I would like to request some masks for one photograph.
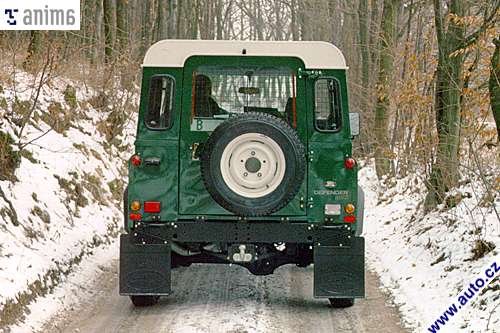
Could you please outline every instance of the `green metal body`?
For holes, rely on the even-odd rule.
[[[189,220],[238,220],[238,217],[218,205],[210,196],[204,186],[200,170],[200,161],[193,157],[197,144],[204,142],[211,132],[191,131],[192,87],[193,72],[201,65],[231,64],[236,66],[259,65],[286,66],[296,73],[296,91],[297,131],[300,138],[306,147],[308,163],[306,177],[299,192],[289,204],[269,217],[249,218],[246,220],[304,222],[319,225],[343,225],[344,209],[336,216],[325,216],[324,204],[340,204],[342,208],[348,203],[357,204],[357,168],[349,169],[344,168],[344,159],[352,154],[346,74],[346,70],[305,68],[301,59],[292,57],[212,56],[191,56],[186,62],[184,68],[143,67],[141,97],[135,151],[144,160],[150,158],[160,158],[160,165],[147,165],[143,163],[137,167],[129,164],[128,203],[134,200],[147,201],[160,201],[162,206],[161,213],[154,217],[142,212],[144,222],[157,221],[171,222]],[[152,130],[147,128],[144,121],[148,98],[149,83],[152,75],[169,75],[175,79],[175,96],[172,126],[165,130]],[[319,132],[314,125],[314,83],[321,78],[333,78],[338,81],[340,88],[341,112],[341,128],[336,132]],[[125,222],[128,231],[134,228],[134,222],[130,220]],[[352,231],[356,231],[356,223],[349,225]],[[326,187],[327,182],[336,185]]]

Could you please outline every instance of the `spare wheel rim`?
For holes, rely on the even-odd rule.
[[[286,166],[285,156],[282,149],[272,138],[260,133],[245,133],[233,139],[225,148],[222,154],[220,164],[220,170],[224,181],[229,188],[238,195],[248,198],[260,198],[274,191],[281,183],[284,177]]]

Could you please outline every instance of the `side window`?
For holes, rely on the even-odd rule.
[[[315,106],[314,110],[315,118],[315,126],[318,131],[337,131],[340,127],[341,116],[340,95],[340,87],[337,80],[330,78],[317,79],[315,83]]]
[[[175,83],[173,77],[164,75],[156,75],[151,77],[149,88],[149,93],[147,109],[145,117],[146,126],[152,129],[166,129],[170,127],[172,122],[172,113],[174,100],[175,86],[174,88]]]

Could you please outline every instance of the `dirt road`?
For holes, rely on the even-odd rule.
[[[331,309],[327,300],[312,299],[312,267],[305,269],[289,265],[279,268],[274,275],[262,277],[253,276],[243,268],[237,266],[213,265],[194,265],[190,267],[174,270],[172,285],[174,292],[171,296],[162,298],[157,305],[147,308],[134,308],[128,298],[117,295],[117,262],[113,267],[103,273],[98,286],[99,290],[93,300],[67,312],[64,317],[44,328],[43,332],[100,332],[239,332],[389,332],[394,333],[406,331],[400,327],[398,311],[389,305],[386,297],[378,288],[378,278],[374,275],[367,272],[367,297],[348,309]]]

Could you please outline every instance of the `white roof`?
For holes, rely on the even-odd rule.
[[[314,69],[347,69],[345,59],[341,51],[334,45],[328,42],[314,41],[249,41],[205,40],[162,40],[152,45],[146,53],[143,64],[144,67],[183,67],[185,62],[189,57],[194,55],[241,56],[244,48],[247,56],[288,56],[301,58],[307,68]]]

